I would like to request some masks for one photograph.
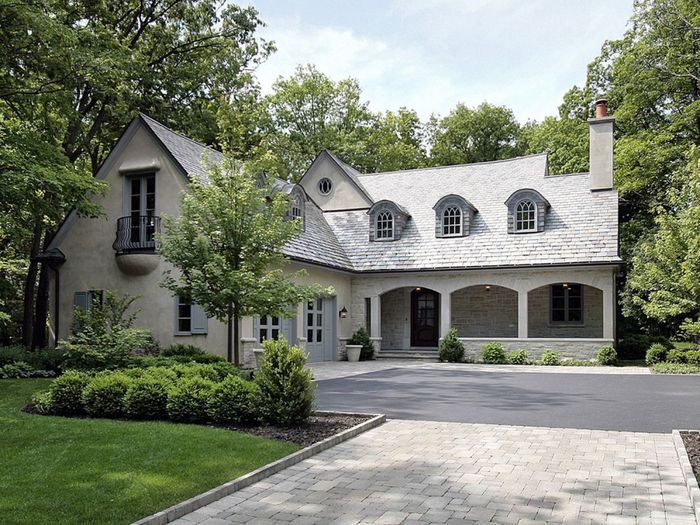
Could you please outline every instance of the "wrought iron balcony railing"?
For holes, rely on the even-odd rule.
[[[116,238],[113,244],[114,249],[118,255],[129,253],[147,253],[155,251],[155,235],[160,233],[160,217],[152,215],[133,215],[119,218],[117,224]]]

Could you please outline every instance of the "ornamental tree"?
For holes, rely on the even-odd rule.
[[[164,231],[158,240],[158,251],[175,268],[164,272],[163,286],[202,307],[208,315],[228,324],[227,351],[229,360],[240,365],[239,346],[239,322],[242,317],[257,315],[292,317],[295,312],[295,305],[331,291],[318,285],[299,285],[294,282],[306,272],[287,273],[282,270],[286,262],[282,249],[300,230],[300,222],[289,218],[289,202],[287,194],[273,188],[271,179],[263,175],[256,175],[249,167],[226,154],[223,163],[208,167],[208,180],[193,180],[190,191],[183,196],[180,217],[164,217]]]

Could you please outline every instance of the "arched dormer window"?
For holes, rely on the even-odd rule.
[[[440,199],[433,208],[435,211],[435,233],[436,237],[458,237],[468,235],[473,216],[477,210],[469,201],[458,195],[451,194]]]
[[[545,228],[545,222],[547,210],[550,206],[549,202],[538,192],[532,189],[522,189],[515,192],[507,199],[505,203],[508,209],[507,224],[508,233],[518,234],[542,232]]]
[[[370,241],[390,241],[399,240],[405,227],[406,223],[410,216],[407,210],[393,202],[388,200],[382,200],[377,202],[368,210],[369,220],[369,235]]]
[[[305,221],[305,205],[306,197],[303,190],[300,186],[296,186],[290,191],[289,198],[289,217],[292,219],[300,220],[303,228]]]

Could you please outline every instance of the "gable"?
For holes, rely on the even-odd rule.
[[[323,211],[355,209],[365,209],[371,206],[374,202],[352,172],[350,167],[344,165],[330,153],[324,150],[317,157],[299,182],[308,195]],[[319,186],[323,179],[330,181],[330,189],[325,195]]]

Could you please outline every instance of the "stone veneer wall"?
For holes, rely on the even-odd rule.
[[[385,293],[381,298],[381,334],[382,340],[381,345],[383,350],[391,350],[407,348],[410,346],[410,298],[411,288],[399,288]]]
[[[528,337],[533,338],[603,338],[603,291],[583,284],[583,324],[575,325],[551,325],[550,320],[550,287],[546,286],[531,290],[528,294]]]
[[[507,352],[517,349],[526,349],[530,359],[537,359],[547,350],[559,352],[562,359],[590,360],[595,359],[601,347],[613,344],[613,341],[601,340],[594,341],[585,339],[564,341],[559,340],[533,339],[525,340],[509,339],[497,341],[503,345]],[[461,338],[465,348],[465,357],[477,361],[481,360],[481,352],[483,345],[493,340],[487,338],[481,339]]]
[[[451,294],[451,326],[456,328],[459,337],[518,337],[518,295],[516,291],[501,286],[493,286],[487,291],[485,287],[480,285],[461,289]]]

